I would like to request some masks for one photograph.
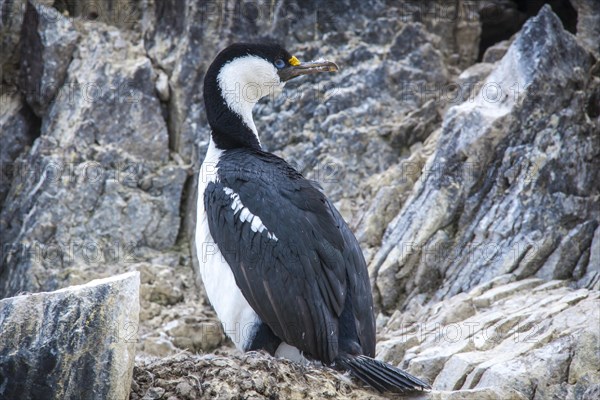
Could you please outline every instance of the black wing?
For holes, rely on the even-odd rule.
[[[240,290],[261,319],[283,340],[310,355],[330,364],[338,354],[339,319],[349,290],[360,345],[365,355],[374,356],[375,330],[372,306],[372,299],[366,265],[358,243],[338,212],[318,189],[281,159],[271,154],[258,151],[238,149],[225,152],[218,163],[218,181],[207,186],[204,200],[211,234],[232,270]],[[257,230],[247,218],[241,218],[240,203],[252,214],[259,217],[265,229]]]

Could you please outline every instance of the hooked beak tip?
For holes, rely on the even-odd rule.
[[[279,71],[279,75],[282,81],[286,81],[295,77],[323,72],[335,72],[339,70],[339,68],[337,64],[331,61],[323,60],[319,60],[321,61],[316,61],[301,63],[297,65],[287,67]]]

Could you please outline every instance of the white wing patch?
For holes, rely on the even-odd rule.
[[[230,188],[225,187],[224,191],[232,200],[231,208],[234,210],[234,214],[238,214],[241,222],[248,222],[251,224],[250,227],[253,232],[261,232],[266,231],[269,239],[276,241],[278,241],[278,239],[274,233],[270,232],[259,217],[251,213],[248,208],[244,206],[240,199],[238,194],[236,193]]]

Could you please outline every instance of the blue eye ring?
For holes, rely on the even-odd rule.
[[[279,59],[275,60],[274,64],[276,67],[276,68],[280,69],[284,68],[286,64],[285,63],[282,59]]]

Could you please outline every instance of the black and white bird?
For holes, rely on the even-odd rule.
[[[302,63],[278,45],[240,43],[229,46],[219,54],[207,71],[204,82],[204,101],[212,135],[199,177],[196,240],[201,276],[209,299],[230,339],[241,351],[262,350],[294,360],[317,360],[329,366],[348,371],[380,391],[406,391],[429,389],[425,382],[388,364],[375,360],[375,325],[372,297],[366,264],[357,240],[337,210],[316,184],[306,179],[281,158],[263,150],[252,115],[253,107],[260,98],[270,94],[288,80],[306,74],[338,71],[334,62],[324,61]]]

